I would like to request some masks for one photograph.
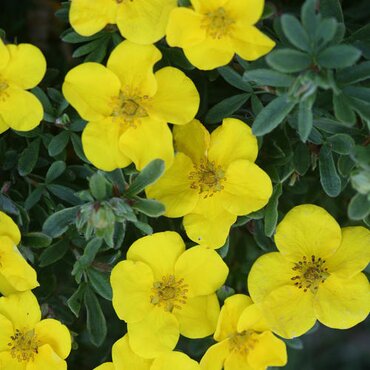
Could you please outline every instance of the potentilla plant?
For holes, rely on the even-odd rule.
[[[92,0],[48,1],[57,8],[50,37],[60,34],[61,43],[39,44],[34,36],[43,29],[32,24],[31,2],[16,0],[0,5],[0,55],[0,370],[264,370],[271,368],[328,370],[343,368],[361,370],[368,366],[367,353],[351,342],[352,335],[366,338],[370,303],[369,269],[370,253],[370,33],[367,1],[311,0],[297,3],[278,0]],[[328,347],[344,356],[318,356]],[[12,14],[18,7],[30,13],[22,18]],[[28,18],[32,33],[22,32]]]

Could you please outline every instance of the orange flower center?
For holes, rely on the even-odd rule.
[[[152,289],[153,295],[151,295],[150,300],[152,304],[160,307],[164,308],[165,311],[172,312],[175,308],[180,309],[186,304],[187,299],[188,285],[184,283],[184,279],[176,280],[175,275],[170,275],[166,276],[163,276],[161,281],[154,282]]]
[[[235,22],[232,18],[230,18],[226,11],[223,7],[220,7],[214,11],[206,13],[205,14],[202,20],[202,28],[206,29],[208,36],[214,39],[220,39],[226,36],[230,33],[232,26]]]
[[[240,333],[236,333],[232,335],[229,337],[229,341],[230,351],[232,351],[240,353],[245,355],[246,354],[251,350],[252,350],[258,341],[258,333],[253,331],[247,330],[249,331],[244,331]]]
[[[192,181],[191,186],[192,189],[199,189],[199,194],[203,194],[205,198],[210,197],[214,195],[214,193],[218,192],[224,189],[222,183],[226,180],[224,171],[221,166],[215,164],[215,162],[211,162],[207,160],[201,160],[200,165],[194,165],[194,171],[190,172],[189,179]]]
[[[36,354],[38,354],[38,350],[40,343],[36,335],[34,330],[22,330],[16,329],[14,335],[10,337],[11,341],[8,344],[10,351],[12,357],[20,362],[24,361],[26,362],[33,361]]]
[[[149,98],[145,96],[143,97],[136,96],[134,97],[129,97],[122,93],[121,92],[119,96],[113,100],[113,104],[114,108],[111,116],[115,119],[122,123],[128,124],[131,126],[136,127],[136,122],[137,124],[138,119],[148,116],[147,111],[143,108],[142,103],[145,100]]]
[[[292,270],[298,274],[292,277],[291,280],[295,281],[295,285],[300,289],[303,289],[305,293],[309,289],[314,293],[316,292],[320,284],[324,283],[327,278],[330,274],[328,273],[328,269],[325,265],[326,261],[320,258],[316,258],[313,254],[309,260],[306,256],[303,256],[302,260],[295,264]]]

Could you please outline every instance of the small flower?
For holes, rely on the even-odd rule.
[[[291,209],[277,227],[275,241],[279,252],[274,252],[263,255],[253,265],[248,278],[249,291],[254,302],[259,303],[264,315],[276,333],[283,337],[290,338],[302,335],[314,325],[317,319],[322,323],[331,328],[344,329],[352,327],[365,319],[369,313],[370,301],[369,281],[361,271],[368,265],[370,258],[370,231],[362,227],[346,227],[341,229],[333,217],[322,208],[314,205],[304,204]]]
[[[119,370],[123,369],[142,370],[200,370],[199,364],[183,353],[177,352],[169,352],[164,354],[153,360],[142,358],[133,352],[129,344],[128,334],[127,334],[114,344],[112,350],[112,356],[113,362],[105,363],[94,369],[97,370]]]
[[[238,215],[244,215],[257,210],[266,205],[272,193],[272,186],[271,181],[267,174],[254,163],[258,153],[257,141],[248,125],[239,120],[230,118],[224,120],[222,125],[210,134],[200,122],[195,120],[183,127],[175,127],[174,132],[175,146],[177,153],[173,164],[157,182],[146,189],[148,197],[156,199],[165,204],[167,217],[179,217],[184,216],[184,225],[189,238],[202,245],[212,248],[218,248],[225,244],[231,225],[235,222]]]
[[[271,330],[264,319],[261,313],[249,297],[245,295],[237,294],[226,299],[224,305],[221,310],[214,338],[218,343],[210,347],[205,354],[201,361],[201,370],[264,370],[271,366],[284,366],[287,362],[287,355],[285,343],[272,334]]]
[[[39,124],[43,117],[43,108],[40,102],[32,93],[25,91],[34,87],[41,81],[46,71],[46,62],[44,56],[38,48],[29,44],[9,45],[5,45],[0,38],[0,133],[4,132],[10,128],[17,131],[28,131],[33,129]]]
[[[199,106],[199,95],[192,81],[182,71],[168,66],[153,73],[153,65],[162,58],[160,52],[154,45],[137,45],[125,40],[114,49],[105,67],[97,63],[85,63],[74,68],[67,74],[63,87],[63,92],[66,98],[85,120],[89,121],[82,135],[82,143],[87,158],[98,168],[107,171],[125,167],[133,161],[137,168],[141,169],[153,159],[162,158],[168,166],[173,160],[172,135],[167,123],[180,124],[186,124],[194,118]]]
[[[20,233],[18,228],[11,218],[2,212],[0,212],[0,293],[6,295],[29,290],[39,286],[35,270],[29,265],[18,250],[17,245],[20,241]]]
[[[246,60],[255,60],[271,51],[275,44],[271,39],[259,31],[254,25],[262,15],[265,0],[191,0],[192,8],[178,7],[171,12],[166,32],[168,45],[183,48],[185,55],[193,65],[202,70],[210,70],[228,64],[236,53]]]
[[[118,263],[114,268],[111,275],[111,282],[113,290],[113,305],[119,318],[127,322],[130,346],[135,353],[142,357],[151,359],[174,349],[179,338],[180,333],[189,338],[200,338],[208,336],[214,332],[219,312],[219,304],[215,292],[224,282],[228,273],[228,268],[219,255],[215,251],[197,246],[185,251],[185,245],[180,236],[174,232],[160,232],[140,239],[133,243],[127,253],[127,260]]]
[[[67,370],[67,365],[64,359],[69,355],[71,348],[71,337],[67,328],[58,321],[53,319],[49,319],[41,320],[41,312],[37,301],[34,295],[29,291],[0,298],[0,324],[1,328],[0,343],[0,359],[1,369],[24,370],[37,370],[42,369]]]
[[[131,41],[140,44],[151,44],[161,39],[165,35],[165,31],[168,21],[169,14],[177,5],[177,0],[92,0],[72,0],[70,12],[70,21],[72,26],[76,32],[84,36],[91,36],[104,28],[107,24],[117,24],[122,36]]]

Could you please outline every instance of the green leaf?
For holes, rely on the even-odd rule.
[[[315,100],[314,96],[313,99],[309,98],[300,102],[299,104],[298,117],[298,130],[300,137],[303,142],[306,142],[312,130],[313,124],[313,116],[312,107]]]
[[[307,69],[312,63],[311,59],[309,55],[300,51],[295,50],[286,48],[287,49],[280,49],[273,51],[267,55],[266,60],[269,65],[273,68],[281,72],[287,73],[291,73],[303,71]]]
[[[355,145],[355,143],[352,137],[348,135],[344,134],[337,134],[328,138],[328,142],[330,145],[332,150],[335,152],[339,154],[347,155],[351,153]]]
[[[112,299],[112,290],[109,279],[109,274],[97,270],[93,268],[89,268],[86,272],[90,283],[95,292],[105,299],[111,301]]]
[[[354,124],[356,120],[356,116],[353,110],[351,109],[348,98],[342,93],[341,93],[337,95],[333,93],[333,103],[334,111],[336,118],[340,121],[349,123]]]
[[[97,255],[103,244],[103,240],[100,238],[94,238],[88,242],[84,250],[84,252],[77,262],[78,266],[79,269],[80,267],[83,271],[84,270],[91,265],[94,261]]]
[[[54,157],[60,154],[66,147],[69,141],[70,135],[68,131],[62,131],[62,132],[52,138],[48,146],[48,152],[50,156]]]
[[[61,240],[56,243],[50,246],[46,249],[44,250],[40,256],[40,260],[39,265],[40,267],[44,267],[52,264],[62,259],[67,252],[69,248],[69,240]]]
[[[265,210],[264,228],[265,234],[266,236],[271,237],[273,234],[275,230],[278,219],[278,209],[279,199],[282,193],[282,184],[280,183],[276,185],[275,184],[273,193]]]
[[[95,172],[91,177],[89,181],[89,186],[91,193],[95,198],[96,199],[101,201],[107,198],[108,197],[107,186],[108,185],[106,180],[101,172]]]
[[[360,50],[350,45],[336,45],[325,49],[318,55],[317,60],[318,64],[323,67],[333,69],[345,68],[353,65],[360,58],[361,54]]]
[[[360,64],[352,66],[348,68],[338,71],[337,76],[336,76],[339,82],[345,84],[355,84],[355,83],[370,79],[370,61],[367,61]]]
[[[40,143],[40,139],[36,139],[30,143],[26,149],[24,149],[19,158],[18,165],[18,171],[21,176],[26,176],[31,173],[35,166],[36,166],[39,156]]]
[[[337,32],[338,26],[338,24],[334,18],[329,18],[322,20],[319,25],[316,32],[316,41],[319,47],[321,48],[326,45],[331,41],[333,40]]]
[[[52,238],[45,234],[40,232],[32,232],[22,235],[22,245],[33,248],[37,249],[41,248],[45,248],[49,246],[52,242]]]
[[[106,42],[107,38],[106,36],[94,40],[83,45],[79,47],[73,52],[72,57],[76,58],[92,53],[92,52],[101,48],[104,47],[104,43]]]
[[[298,20],[293,16],[288,14],[284,14],[281,18],[281,22],[283,31],[290,42],[296,47],[304,51],[310,51],[311,47],[309,38],[307,33]]]
[[[318,26],[319,21],[319,17],[316,14],[316,0],[306,0],[301,9],[301,15],[302,23],[305,29],[309,35],[313,35],[316,31]]]
[[[53,194],[60,199],[72,205],[77,205],[81,203],[81,201],[75,194],[75,190],[65,186],[57,184],[47,184],[47,189]]]
[[[57,161],[53,163],[52,163],[47,172],[45,180],[47,183],[51,183],[52,182],[63,174],[66,169],[66,165],[64,161]]]
[[[353,220],[362,220],[367,217],[370,213],[370,200],[369,200],[367,195],[359,194],[358,192],[351,200],[349,204],[348,211],[348,217]]]
[[[358,113],[365,121],[370,121],[370,104],[362,100],[360,100],[355,98],[349,97],[349,103],[352,109]]]
[[[331,197],[335,197],[339,195],[341,191],[341,181],[336,169],[331,150],[327,145],[323,145],[320,151],[319,158],[319,163],[320,181],[324,190],[327,195]]]
[[[246,93],[242,93],[244,94],[235,95],[225,99],[220,102],[211,108],[206,115],[205,120],[208,123],[216,123],[222,121],[224,118],[229,117],[243,106],[247,102],[251,95],[252,94]]]
[[[272,101],[258,114],[252,127],[254,135],[259,136],[265,135],[270,132],[280,124],[284,119],[292,110],[296,104],[296,103],[289,100],[286,94],[281,96],[276,98]]]
[[[224,66],[226,67],[221,67],[216,70],[220,73],[219,74],[223,77],[223,79],[231,85],[241,90],[248,92],[253,92],[253,90],[250,84],[245,80],[243,76],[236,72],[235,70],[228,66]]]
[[[343,91],[346,95],[356,99],[363,100],[366,104],[370,103],[370,88],[365,87],[361,86],[348,86],[343,89]]]
[[[275,71],[268,69],[258,69],[254,70],[246,71],[243,76],[243,79],[247,81],[254,81],[257,85],[262,86],[285,87],[290,87],[294,82],[294,78],[286,74]]]
[[[54,114],[54,109],[47,95],[41,88],[37,87],[36,87],[31,90],[31,91],[40,101],[42,104],[45,112],[52,115]]]
[[[63,41],[69,43],[82,43],[94,40],[102,37],[104,34],[100,32],[95,34],[91,36],[83,36],[79,34],[72,30],[67,30],[70,32],[67,32],[61,35],[62,42]]]
[[[41,198],[45,191],[45,186],[43,185],[38,185],[29,195],[26,200],[24,204],[25,209],[28,210],[29,210],[39,202]]]
[[[70,309],[78,319],[79,315],[84,297],[86,287],[86,283],[82,282],[78,287],[78,288],[73,294],[67,301],[67,304]]]
[[[158,217],[164,214],[165,212],[165,206],[161,203],[158,201],[150,199],[137,199],[139,200],[135,200],[135,202],[132,206],[132,208],[150,217]]]
[[[320,11],[323,16],[328,18],[329,17],[334,17],[338,20],[336,21],[343,23],[344,19],[342,10],[340,2],[340,0],[320,0]]]
[[[302,350],[304,347],[303,341],[299,338],[295,338],[291,339],[283,339],[283,340],[286,344],[289,347],[296,350]]]
[[[80,207],[76,206],[77,207],[67,208],[59,211],[55,213],[48,217],[43,225],[43,232],[53,238],[59,237],[67,230],[69,226],[75,222],[78,212]]]
[[[301,143],[298,143],[295,149],[294,154],[293,160],[295,169],[301,176],[305,175],[309,168],[311,164],[311,159],[310,152],[307,145],[300,142]]]
[[[85,290],[84,300],[87,313],[87,330],[92,344],[99,348],[104,342],[107,334],[107,329],[106,320],[101,308],[100,304],[93,290],[88,286],[87,286]]]
[[[145,166],[139,174],[130,185],[126,193],[127,196],[132,196],[140,193],[149,185],[155,182],[163,173],[165,168],[165,164],[163,160],[159,159],[155,159]]]

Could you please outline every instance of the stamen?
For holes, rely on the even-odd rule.
[[[26,362],[34,360],[36,354],[38,354],[38,349],[41,344],[37,338],[34,330],[22,330],[16,329],[14,335],[10,337],[11,341],[7,344],[10,348],[10,353],[12,357],[20,362],[24,361]]]
[[[7,90],[9,86],[7,82],[4,80],[0,78],[0,101],[2,101],[4,102],[9,96],[8,92],[5,90]]]
[[[254,331],[250,330],[246,331],[244,331],[240,333],[236,333],[232,334],[229,338],[230,351],[239,353],[245,355],[250,351],[253,350],[254,347],[258,341],[258,333]]]
[[[222,6],[214,11],[205,14],[202,20],[202,28],[205,28],[209,36],[215,39],[220,39],[226,36],[230,33],[232,26],[235,22],[232,18],[230,18],[226,11]]]

